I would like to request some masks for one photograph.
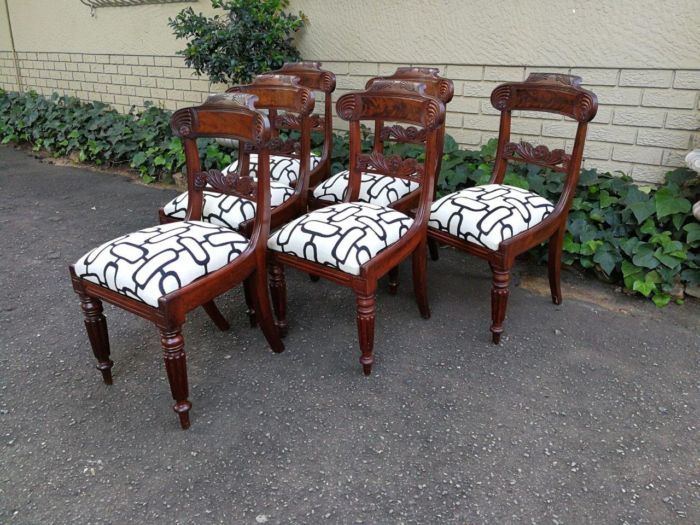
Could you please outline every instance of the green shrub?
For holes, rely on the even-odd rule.
[[[0,91],[0,142],[4,144],[9,142],[30,143],[35,151],[46,150],[56,157],[69,156],[81,162],[88,162],[100,166],[127,166],[137,170],[146,183],[169,177],[182,169],[184,162],[184,152],[180,140],[172,136],[169,123],[171,112],[149,105],[142,111],[123,114],[100,102],[83,102],[76,98],[54,94],[51,98],[44,98],[32,92],[24,94]],[[231,157],[212,140],[200,140],[199,144],[203,163],[206,168],[231,162]]]
[[[598,173],[594,170],[582,170],[568,220],[568,229],[564,242],[563,263],[593,270],[605,280],[624,284],[625,288],[650,298],[660,307],[675,299],[680,302],[682,285],[700,285],[700,226],[691,215],[691,204],[700,198],[700,182],[696,173],[686,169],[677,169],[668,173],[664,184],[654,187],[635,184],[629,177]],[[166,178],[184,169],[184,154],[180,140],[173,137],[169,127],[170,112],[151,106],[142,111],[121,114],[102,103],[85,103],[75,98],[54,96],[48,99],[34,93],[22,94],[0,91],[0,142],[30,143],[35,150],[46,150],[57,156],[73,156],[77,161],[109,166],[129,166],[139,171],[146,183]],[[488,182],[492,172],[496,141],[492,140],[477,151],[461,150],[451,137],[447,135],[438,186],[438,195],[443,195],[459,189]],[[563,187],[564,175],[526,164],[516,164],[509,167],[504,183],[534,191],[555,203]],[[231,156],[212,140],[204,140],[199,143],[204,168],[222,167],[231,162]],[[335,133],[333,137],[332,173],[345,169],[348,163],[349,147],[347,135]],[[387,148],[386,153],[421,158],[421,149],[414,145],[394,145]],[[372,137],[369,129],[363,128],[362,136],[365,150],[371,147]],[[322,133],[312,133],[312,144],[317,154],[323,139]],[[546,250],[541,247],[532,252],[538,259],[546,258]]]
[[[283,63],[299,61],[301,57],[294,45],[293,36],[306,23],[302,13],[297,16],[282,11],[289,5],[289,0],[211,0],[212,7],[223,10],[224,14],[209,18],[189,7],[180,12],[169,24],[177,38],[189,39],[185,49],[177,53],[184,56],[186,64],[194,69],[198,75],[207,74],[212,82],[224,82],[230,84],[238,84],[250,82],[254,75],[281,67]]]

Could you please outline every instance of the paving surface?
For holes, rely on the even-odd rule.
[[[114,386],[104,386],[94,364],[66,266],[89,249],[117,235],[155,224],[157,208],[176,192],[144,187],[122,176],[48,165],[4,146],[0,150],[0,293],[0,524],[93,523],[298,523],[700,523],[700,304],[695,301],[658,311],[651,303],[615,293],[614,288],[569,272],[564,275],[564,305],[550,304],[543,268],[520,267],[520,285],[512,291],[504,340],[498,348],[489,343],[489,276],[485,263],[444,249],[440,261],[429,263],[432,320],[421,320],[410,291],[410,267],[402,265],[399,295],[380,293],[373,376],[361,376],[352,293],[328,282],[311,283],[306,276],[288,271],[290,329],[284,354],[272,354],[258,329],[248,328],[241,289],[233,290],[218,300],[233,329],[219,333],[201,311],[193,312],[185,328],[193,406],[191,430],[181,431],[173,414],[155,327],[114,307],[106,307],[114,362]]]

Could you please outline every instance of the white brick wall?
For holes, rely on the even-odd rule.
[[[585,87],[596,93],[600,103],[597,117],[590,126],[585,153],[585,166],[612,171],[620,170],[642,181],[658,182],[669,169],[682,165],[686,150],[700,145],[700,70],[587,68],[519,67],[480,65],[409,64],[437,67],[455,83],[455,97],[448,107],[447,130],[462,147],[476,148],[498,134],[498,113],[490,104],[490,92],[502,82],[523,80],[532,71],[557,71],[581,76]],[[211,92],[223,89],[192,74],[180,57],[154,56],[18,52],[23,86],[49,96],[53,91],[111,104],[121,112],[150,101],[171,110],[199,103]],[[557,147],[571,147],[575,126],[555,114],[535,115],[530,112],[519,112],[513,119],[513,137]],[[362,88],[369,77],[376,75],[387,75],[403,64],[368,62],[325,62],[324,67],[336,73],[338,80],[335,98],[349,91]],[[16,90],[15,66],[10,51],[0,51],[0,89]],[[336,121],[337,129],[347,129],[343,122]]]

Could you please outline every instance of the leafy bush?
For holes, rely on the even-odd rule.
[[[100,102],[85,103],[76,98],[54,94],[51,98],[45,98],[33,93],[22,94],[0,90],[0,143],[14,142],[31,144],[35,151],[46,150],[56,157],[70,156],[81,162],[89,162],[99,166],[127,166],[138,170],[146,184],[170,175],[181,170],[184,164],[184,151],[181,141],[173,136],[169,124],[171,112],[149,105],[144,111],[122,114]],[[230,162],[232,158],[212,140],[199,141],[203,164],[208,168]]]
[[[657,187],[636,185],[629,177],[598,173],[594,170],[582,170],[568,221],[568,229],[564,242],[563,263],[594,270],[604,280],[623,283],[626,289],[642,294],[662,306],[674,299],[682,301],[682,284],[700,285],[700,226],[691,215],[691,204],[700,198],[700,183],[697,174],[686,169],[677,169],[667,174],[665,183]],[[49,99],[34,94],[7,93],[0,90],[0,142],[30,143],[35,150],[46,150],[57,156],[73,156],[77,161],[109,166],[129,166],[139,171],[146,183],[166,178],[184,168],[184,152],[180,140],[173,137],[169,127],[170,112],[151,106],[140,112],[121,114],[102,103],[84,103],[75,98],[54,96]],[[488,182],[492,172],[496,141],[492,140],[478,151],[460,150],[452,137],[446,136],[437,195],[443,195],[459,189]],[[563,189],[564,175],[527,164],[513,164],[506,175],[504,183],[534,191],[555,203]],[[231,156],[212,140],[202,140],[199,144],[204,169],[224,166],[231,162]],[[348,165],[349,147],[347,134],[333,134],[332,172],[340,171]],[[422,149],[414,145],[394,145],[387,148],[386,153],[420,158]],[[372,138],[370,129],[362,128],[363,149],[371,148]],[[312,133],[312,145],[317,154],[324,137],[319,133]],[[543,260],[547,251],[540,247],[532,252]]]
[[[301,58],[294,45],[293,36],[305,23],[304,14],[297,16],[282,11],[289,5],[289,0],[212,0],[212,6],[225,12],[210,19],[202,14],[196,14],[190,6],[168,21],[177,39],[183,38],[189,40],[184,50],[177,52],[185,57],[186,64],[194,69],[198,75],[206,73],[211,81],[232,84],[248,83],[255,74],[279,68],[287,61],[294,62]]]

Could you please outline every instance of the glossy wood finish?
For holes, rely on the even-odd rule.
[[[106,321],[102,311],[102,301],[106,301],[155,323],[160,332],[163,356],[176,411],[183,429],[189,428],[191,403],[189,399],[184,342],[182,329],[187,312],[203,305],[212,316],[213,299],[247,279],[252,279],[258,315],[264,335],[274,351],[281,352],[284,348],[275,327],[266,288],[266,245],[270,224],[269,151],[267,145],[272,137],[268,119],[254,109],[255,95],[220,95],[210,97],[202,106],[177,110],[170,121],[175,135],[183,139],[186,155],[189,206],[185,220],[200,220],[202,210],[202,189],[212,183],[218,191],[239,195],[256,202],[257,214],[251,230],[250,243],[240,256],[227,265],[202,277],[187,285],[160,298],[156,308],[76,276],[73,264],[70,269],[73,288],[79,295],[90,342],[105,383],[112,383],[110,351]],[[214,170],[202,172],[196,141],[200,137],[224,137],[255,144],[259,151],[259,176],[256,183],[249,177],[237,173],[226,176]],[[228,329],[228,324],[217,310],[213,317],[221,329]]]
[[[323,114],[314,113],[310,116],[312,131],[322,132],[324,137],[320,161],[318,165],[310,171],[308,188],[312,188],[327,178],[330,174],[332,148],[333,142],[332,138],[333,122],[333,93],[336,88],[336,75],[330,71],[322,69],[322,62],[305,62],[285,63],[282,68],[270,72],[270,74],[290,75],[298,78],[300,85],[313,91],[324,99],[324,107]]]
[[[287,330],[286,307],[286,290],[283,266],[290,266],[353,289],[357,297],[357,320],[363,373],[370,374],[374,360],[373,351],[377,280],[411,254],[414,258],[414,276],[418,282],[417,289],[424,290],[426,285],[424,261],[427,223],[439,161],[438,148],[445,116],[444,103],[425,94],[423,85],[396,81],[378,81],[365,91],[343,95],[336,105],[339,116],[350,123],[350,166],[349,189],[345,202],[358,202],[361,171],[368,171],[415,181],[420,187],[414,222],[401,238],[361,266],[360,275],[353,275],[340,270],[288,254],[271,251],[269,264],[271,290],[278,326],[283,333]],[[373,123],[377,121],[392,121],[400,124],[419,127],[424,130],[422,142],[425,147],[425,163],[419,167],[415,160],[386,157],[376,148],[368,154],[361,151],[361,123]],[[427,301],[420,306],[421,314],[427,318],[430,314]]]
[[[503,329],[509,292],[510,274],[516,256],[545,241],[549,240],[549,278],[552,300],[556,305],[562,302],[560,282],[561,254],[568,214],[580,172],[588,122],[594,118],[597,110],[597,98],[593,93],[580,87],[581,78],[573,76],[550,73],[532,73],[525,82],[501,84],[491,94],[491,104],[501,112],[497,152],[491,184],[503,184],[508,162],[525,162],[542,166],[567,175],[562,193],[552,213],[537,225],[502,242],[496,250],[491,250],[479,245],[462,240],[445,232],[429,228],[428,233],[431,238],[487,260],[492,270],[492,319],[491,330],[493,342],[497,344],[500,340]],[[571,154],[558,150],[551,151],[544,146],[534,147],[526,143],[514,143],[510,141],[511,125],[511,115],[514,110],[556,113],[577,121],[578,125]]]

